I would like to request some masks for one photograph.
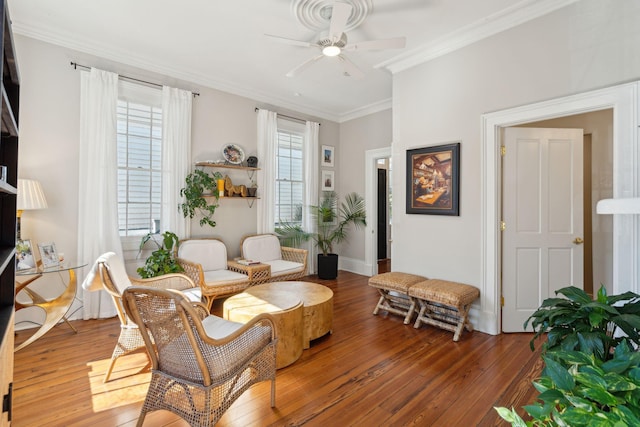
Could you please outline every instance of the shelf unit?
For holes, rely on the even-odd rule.
[[[0,426],[11,426],[14,337],[15,268],[16,220],[18,149],[18,122],[20,82],[15,56],[15,50],[6,0],[0,0],[1,25],[2,43],[0,47],[2,51],[2,61],[0,65],[0,73],[2,77],[0,116],[0,164],[7,167],[6,181],[0,181],[0,335],[2,339],[0,346],[0,370],[2,405],[2,413],[0,419]]]
[[[242,170],[246,171],[249,178],[251,181],[257,171],[260,171],[260,168],[237,165],[225,163],[205,162],[196,162],[194,166],[204,168],[204,167],[226,169]],[[256,199],[257,200],[261,198],[257,197],[222,197],[218,200],[246,200],[251,209]]]

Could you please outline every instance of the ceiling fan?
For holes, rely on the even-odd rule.
[[[296,46],[316,48],[320,53],[298,65],[287,73],[286,77],[294,77],[322,58],[337,58],[343,65],[345,72],[345,76],[351,76],[357,78],[364,76],[364,72],[359,69],[354,63],[345,56],[343,52],[362,50],[376,50],[404,48],[406,43],[405,37],[398,37],[385,39],[364,41],[352,44],[348,44],[347,34],[344,32],[353,8],[351,4],[339,1],[335,1],[332,6],[325,7],[326,18],[330,20],[328,32],[321,34],[317,42],[310,42],[292,39],[266,34],[265,35],[277,41]]]

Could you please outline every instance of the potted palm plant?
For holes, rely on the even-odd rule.
[[[338,256],[334,251],[334,246],[347,239],[350,224],[357,228],[366,226],[366,212],[364,198],[355,192],[346,195],[345,200],[339,205],[337,192],[331,191],[325,191],[319,205],[310,208],[317,227],[316,232],[306,233],[299,225],[285,225],[275,229],[284,245],[296,246],[300,241],[312,239],[320,251],[317,257],[318,273],[319,279],[333,279],[337,278],[338,262]]]

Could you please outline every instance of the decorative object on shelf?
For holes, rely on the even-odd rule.
[[[283,245],[290,246],[298,246],[301,242],[312,238],[321,253],[318,253],[318,278],[323,279],[333,279],[337,278],[338,255],[333,253],[334,245],[348,239],[348,227],[351,223],[357,228],[366,227],[366,213],[365,202],[362,196],[354,192],[347,195],[344,202],[339,206],[337,193],[332,191],[325,191],[319,206],[310,206],[312,214],[317,226],[317,231],[313,233],[305,232],[298,224],[285,224],[275,230]]]
[[[334,171],[322,170],[322,190],[325,191],[333,191],[334,189]]]
[[[225,185],[226,196],[233,197],[237,195],[243,197],[247,197],[248,195],[247,187],[244,185],[233,185],[231,178],[226,174],[224,179]]]
[[[48,206],[45,196],[39,181],[27,179],[18,179],[17,208],[17,238],[21,239],[21,217],[24,210],[46,209]]]
[[[258,186],[256,181],[252,179],[251,182],[250,186],[247,189],[249,198],[250,197],[256,197],[257,192],[257,188]]]
[[[254,156],[249,156],[247,159],[246,164],[247,162],[247,167],[256,168],[258,164],[258,158]]]
[[[60,262],[54,242],[49,242],[47,243],[39,243],[38,246],[40,253],[43,268],[58,267]]]
[[[36,269],[36,263],[35,258],[33,253],[31,241],[27,239],[23,240],[18,240],[16,244],[16,269],[19,271],[31,269]]]
[[[321,166],[326,167],[334,167],[334,146],[322,145],[322,151]]]
[[[459,216],[459,210],[460,146],[460,142],[449,144],[409,150],[406,153],[406,214],[426,214]]]
[[[241,165],[245,158],[245,154],[242,148],[235,144],[227,144],[223,149],[223,155],[226,162],[235,165]]]
[[[200,226],[208,225],[212,227],[216,226],[215,222],[212,218],[218,205],[217,203],[209,203],[205,196],[208,192],[217,201],[219,196],[218,181],[223,178],[221,172],[214,172],[210,174],[201,170],[196,169],[185,178],[185,187],[180,190],[180,196],[184,197],[185,201],[178,206],[185,217],[193,218],[196,213],[203,215],[199,222]]]
[[[174,233],[166,230],[162,235],[162,241],[160,244],[155,238],[156,234],[149,233],[142,238],[139,248],[138,256],[140,255],[146,243],[150,240],[154,242],[157,247],[145,261],[145,265],[137,269],[138,274],[143,278],[150,278],[172,273],[178,273],[184,271],[174,257],[174,247],[179,246],[179,237]]]
[[[225,196],[225,188],[224,190],[225,184],[225,180],[221,178],[217,180],[218,197],[221,198]]]

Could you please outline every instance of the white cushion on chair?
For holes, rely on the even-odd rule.
[[[271,265],[271,276],[274,277],[286,274],[293,273],[300,270],[304,265],[301,263],[283,260],[277,260],[273,261],[269,261],[264,263]]]
[[[280,243],[276,235],[259,235],[246,238],[243,242],[242,253],[244,258],[264,262],[277,260],[281,260],[282,258]]]
[[[230,321],[213,315],[209,315],[204,319],[202,320],[202,324],[207,336],[215,339],[219,339],[224,338],[241,328],[244,325],[241,323]]]
[[[202,297],[201,289],[199,286],[194,288],[186,289],[181,291],[190,301],[199,302],[200,302]]]
[[[205,283],[215,285],[217,281],[219,285],[224,285],[230,282],[239,281],[244,281],[248,279],[248,276],[244,274],[228,270],[204,271],[204,279]]]
[[[201,264],[202,268],[205,272],[213,270],[226,270],[227,266],[227,252],[225,244],[219,240],[209,239],[193,240],[187,240],[181,243],[178,249],[178,257],[196,263]]]

